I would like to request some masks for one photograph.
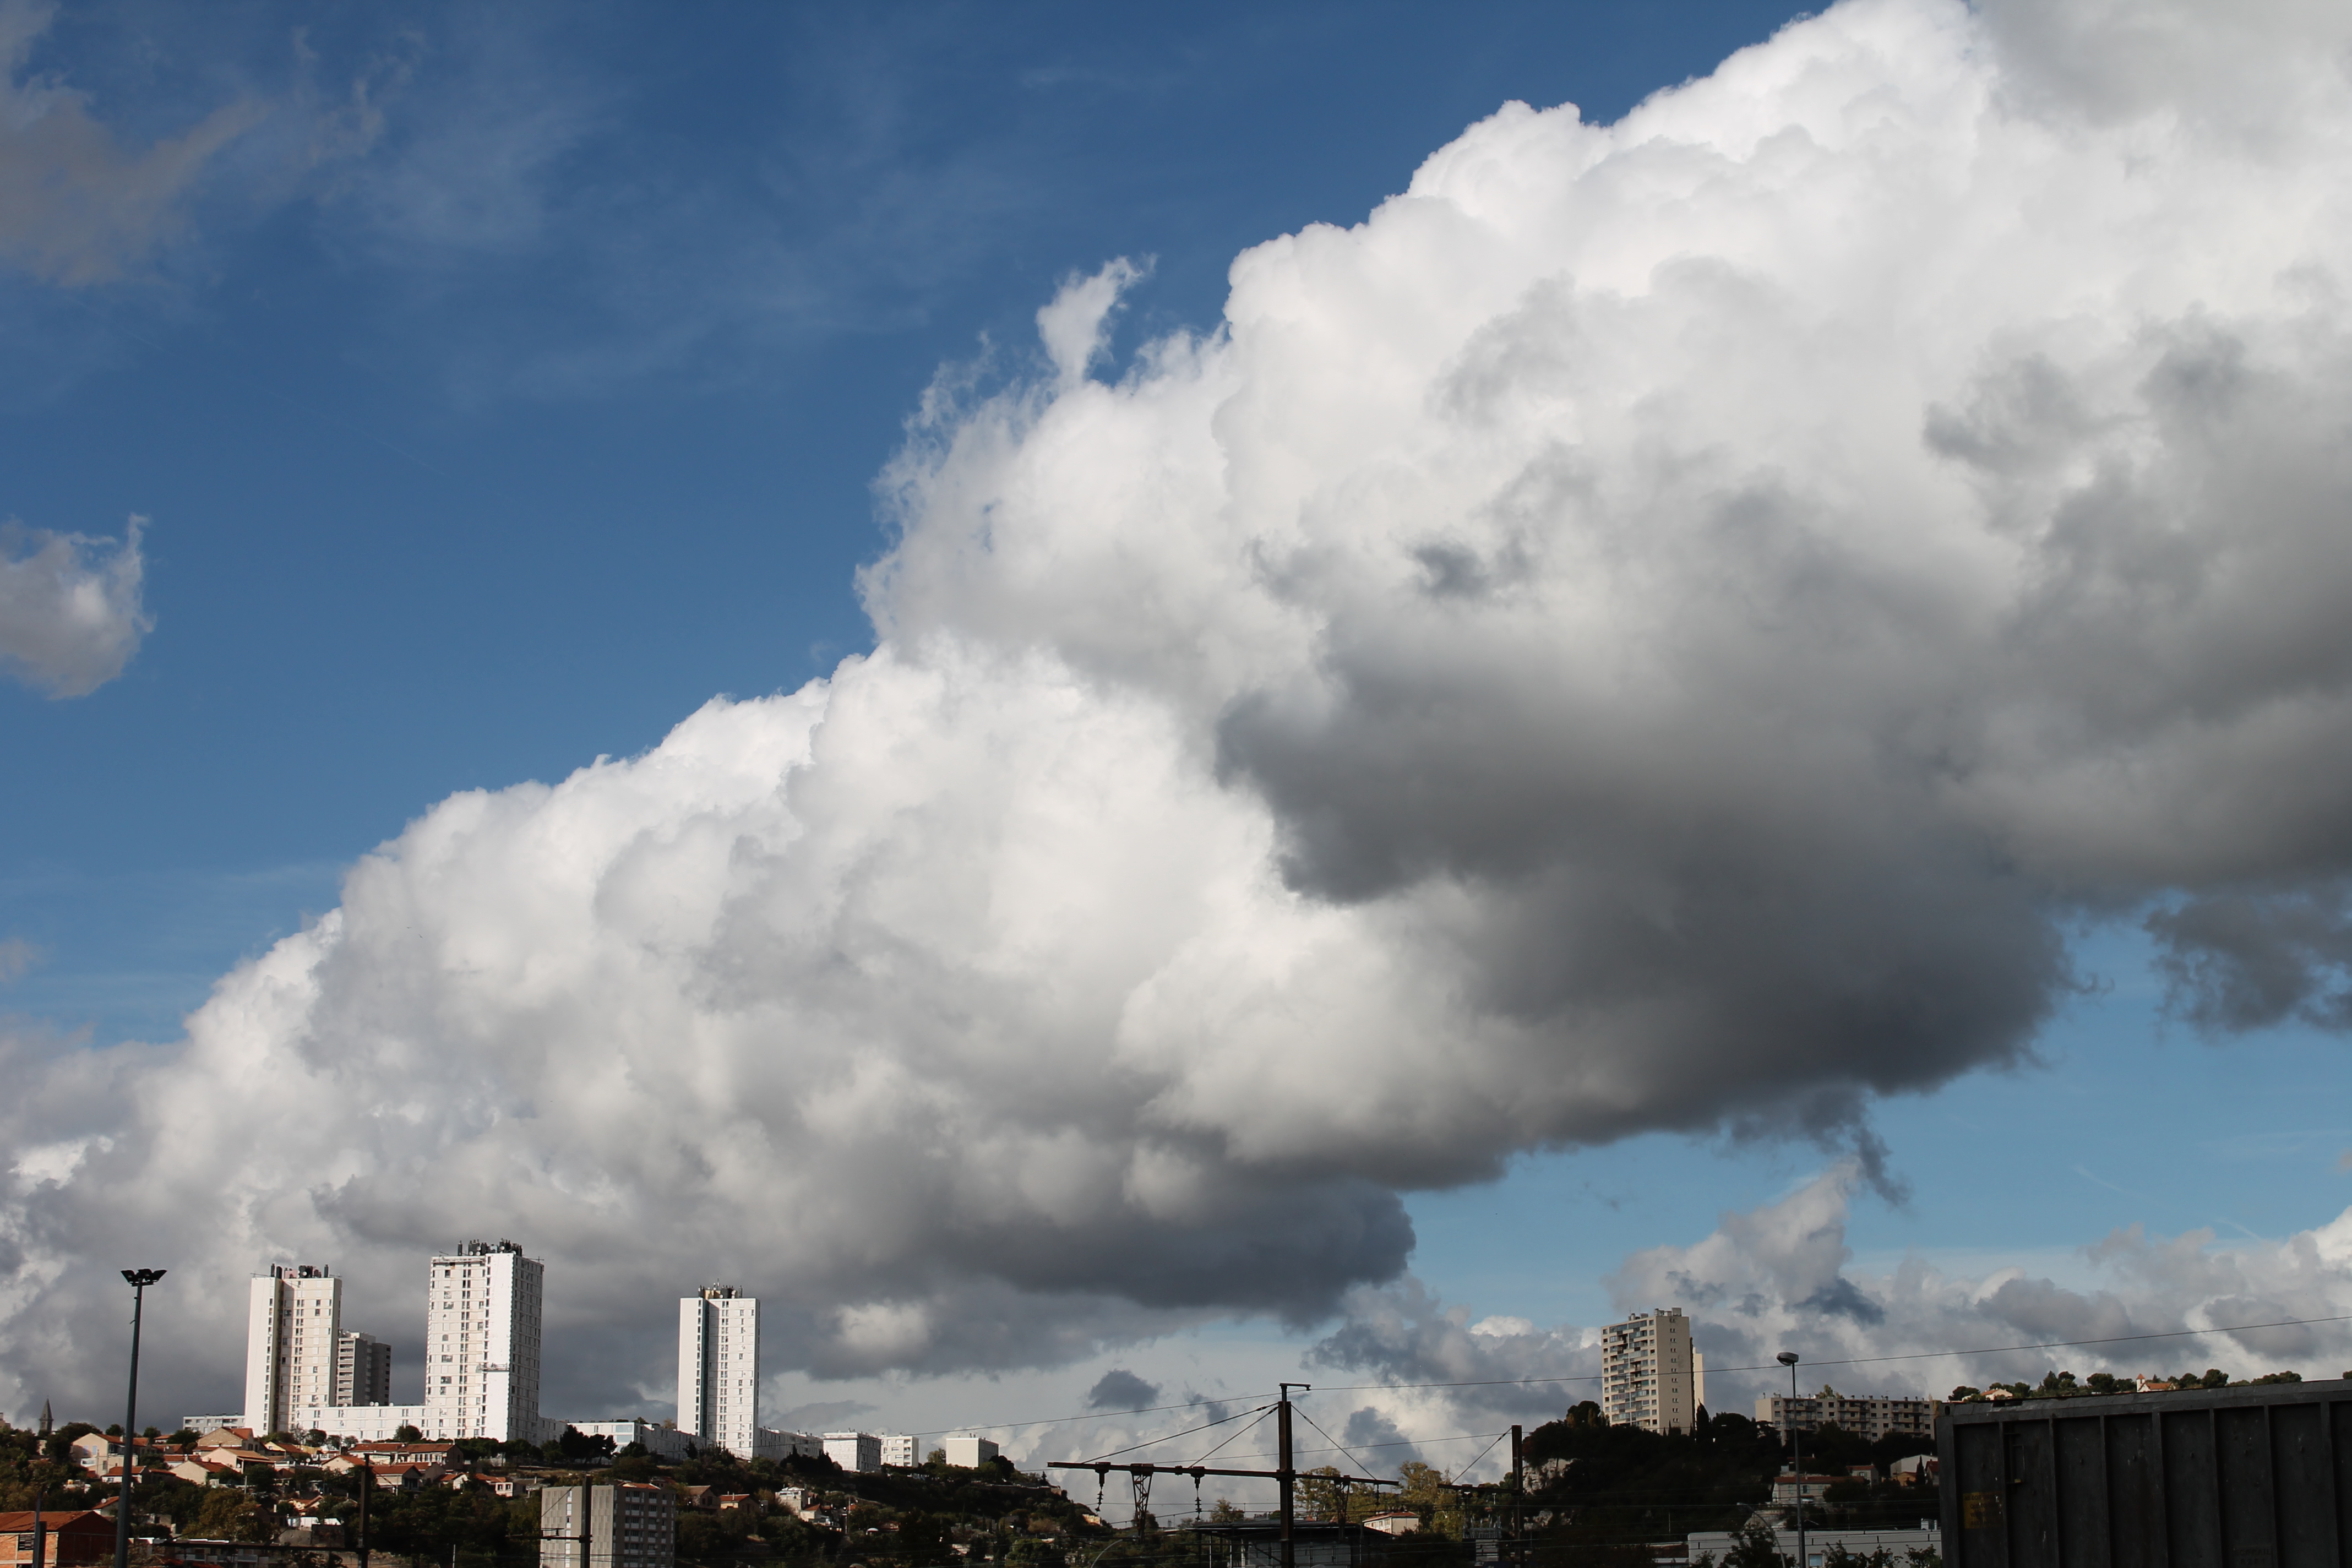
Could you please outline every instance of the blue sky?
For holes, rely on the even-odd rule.
[[[227,964],[332,904],[342,867],[450,791],[556,777],[598,755],[639,752],[709,695],[790,689],[871,643],[852,576],[883,547],[870,489],[931,378],[992,342],[1029,354],[1033,315],[1064,276],[1128,255],[1154,264],[1119,325],[1125,340],[1216,321],[1234,254],[1307,222],[1356,222],[1442,142],[1512,97],[1606,117],[1769,35],[1790,12],[1768,5],[1482,6],[1476,16],[1418,6],[1208,5],[1160,13],[1075,6],[723,6],[687,16],[631,7],[475,8],[67,6],[35,45],[27,68],[78,88],[127,143],[175,133],[233,101],[265,100],[270,117],[186,198],[181,227],[121,281],[74,289],[9,277],[0,299],[18,367],[4,401],[8,516],[52,531],[110,534],[147,515],[152,637],[125,678],[78,702],[0,686],[20,765],[7,770],[0,926],[47,953],[11,1003],[104,1037],[164,1037]],[[363,152],[290,172],[356,85],[383,119]]]
[[[1034,315],[1066,280],[1123,256],[1150,265],[1109,321],[1111,363],[1176,329],[1213,330],[1238,252],[1312,223],[1356,225],[1464,128],[1514,99],[1606,122],[1787,22],[1785,5],[1628,4],[553,7],[66,5],[31,36],[17,90],[71,89],[124,157],[226,113],[237,128],[90,279],[0,263],[0,320],[13,370],[0,392],[0,514],[49,532],[110,537],[143,517],[149,635],[120,678],[69,700],[0,682],[0,938],[30,944],[0,1008],[91,1046],[173,1041],[219,976],[335,906],[349,865],[442,800],[644,752],[712,695],[788,692],[873,646],[855,576],[887,547],[873,488],[943,366],[1003,379],[1038,371]],[[2121,1227],[2273,1239],[2329,1221],[2352,1199],[2352,1078],[2335,1037],[2295,1024],[2212,1041],[2168,1012],[2152,950],[2123,905],[2114,924],[2074,928],[2084,985],[2039,1035],[2034,1061],[1878,1102],[1871,1116],[1908,1201],[1855,1198],[1845,1238],[1874,1273],[1911,1254],[1982,1273],[2011,1258],[2063,1283],[2087,1277],[2080,1249]],[[1649,1131],[1591,1148],[1519,1152],[1500,1182],[1412,1194],[1415,1273],[1447,1300],[1547,1323],[1598,1321],[1621,1260],[1802,1189],[1837,1153],[1806,1140]],[[1252,1324],[1249,1357],[1290,1355],[1318,1331]],[[1038,1384],[1040,1397],[1076,1397],[1109,1352]],[[1160,1354],[1211,1359],[1235,1330],[1209,1330]],[[974,1420],[993,1382],[933,1404]]]

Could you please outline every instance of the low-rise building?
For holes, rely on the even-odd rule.
[[[572,1428],[586,1436],[607,1436],[613,1439],[616,1452],[638,1443],[652,1456],[674,1462],[688,1458],[690,1448],[700,1447],[695,1435],[669,1423],[656,1423],[638,1417],[568,1423]]]
[[[1903,1563],[1912,1552],[1940,1552],[1942,1543],[1937,1521],[1927,1519],[1915,1530],[1855,1530],[1812,1528],[1807,1533],[1807,1552],[1816,1563],[1833,1548],[1842,1548],[1852,1560],[1865,1560],[1884,1551],[1893,1562]],[[1696,1562],[1704,1552],[1720,1563],[1740,1544],[1734,1532],[1696,1532],[1685,1538],[1685,1561]],[[1775,1531],[1776,1546],[1781,1562],[1794,1563],[1799,1537],[1794,1528]]]
[[[844,1470],[858,1473],[869,1473],[879,1470],[882,1464],[881,1440],[876,1436],[860,1432],[828,1432],[823,1435],[823,1453]]]
[[[822,1441],[811,1434],[761,1427],[756,1433],[754,1457],[781,1461],[788,1458],[817,1458],[824,1452]]]
[[[1755,1421],[1785,1436],[1790,1431],[1812,1432],[1828,1424],[1843,1431],[1872,1439],[1897,1433],[1932,1439],[1940,1402],[1919,1397],[1883,1395],[1845,1395],[1825,1386],[1817,1395],[1794,1398],[1775,1394],[1758,1398],[1755,1406]]]
[[[1842,1474],[1807,1473],[1801,1478],[1792,1471],[1784,1469],[1774,1478],[1770,1498],[1775,1508],[1792,1508],[1801,1496],[1807,1503],[1818,1503],[1823,1500],[1829,1488],[1846,1479]]]
[[[38,1560],[61,1568],[111,1560],[114,1543],[114,1527],[110,1516],[94,1510],[47,1511],[41,1515],[41,1541],[36,1542],[33,1511],[0,1512],[0,1564],[22,1568]]]
[[[947,1436],[942,1445],[950,1466],[969,1468],[975,1468],[998,1458],[1000,1453],[999,1446],[993,1440],[975,1436],[963,1435]]]

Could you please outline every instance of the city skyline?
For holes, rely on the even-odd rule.
[[[21,766],[0,772],[0,1406],[97,1405],[119,1374],[122,1267],[169,1269],[144,1300],[144,1398],[261,1419],[412,1408],[455,1433],[659,1415],[759,1434],[992,1432],[1022,1462],[1127,1443],[1297,1381],[1335,1444],[1436,1462],[1601,1384],[1611,1325],[1675,1305],[1724,1409],[1788,1392],[1774,1360],[1903,1366],[1902,1394],[2072,1371],[2331,1372],[2352,1362],[2352,868],[2340,758],[2352,738],[2347,216],[2336,198],[2352,19],[2161,1],[2143,19],[2085,1],[1500,5],[1475,27],[1434,5],[1215,5],[1164,14],[792,5],[677,18],[591,4],[577,26],[428,3],[404,22],[263,0],[222,19],[128,0],[7,11],[0,150],[58,202],[0,211],[0,322],[19,371],[0,405],[0,726]],[[435,1253],[463,1236],[519,1237],[522,1252]]]

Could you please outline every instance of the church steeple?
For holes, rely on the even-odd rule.
[[[38,1436],[45,1439],[52,1434],[52,1415],[49,1403],[45,1400],[40,1417]]]

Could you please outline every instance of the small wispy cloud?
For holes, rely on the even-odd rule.
[[[142,607],[143,559],[140,542],[144,518],[133,517],[121,542],[26,527],[13,519],[0,525],[0,671],[55,698],[83,696],[121,674],[152,625]]]
[[[0,984],[11,984],[38,964],[44,955],[39,948],[21,937],[0,938]]]
[[[242,100],[220,106],[184,131],[141,151],[124,147],[112,129],[90,114],[86,96],[52,77],[25,74],[32,48],[55,16],[55,5],[11,0],[0,5],[0,258],[45,281],[74,287],[106,282],[133,271],[184,221],[183,200],[217,153],[265,116],[262,105]]]

